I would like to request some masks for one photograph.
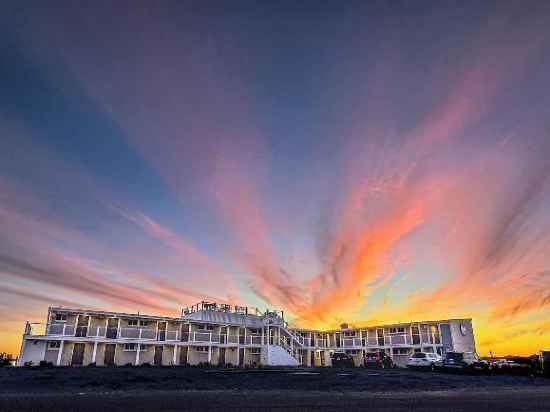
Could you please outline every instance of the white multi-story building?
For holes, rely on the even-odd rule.
[[[205,363],[216,365],[251,366],[258,365],[331,366],[331,355],[336,352],[344,352],[352,356],[357,367],[362,365],[365,353],[383,351],[392,358],[397,365],[404,365],[409,355],[415,351],[428,351],[443,353],[448,351],[475,352],[475,343],[471,319],[457,319],[416,322],[356,328],[344,324],[340,329],[323,331],[289,327],[280,311],[261,312],[256,309],[205,302],[183,309],[181,317],[168,317],[55,307],[49,307],[46,323],[26,323],[18,365],[44,361],[59,365],[137,365],[148,363],[155,365],[194,365]]]

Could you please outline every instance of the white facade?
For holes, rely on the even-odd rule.
[[[441,353],[449,351],[475,352],[475,342],[471,319],[455,319],[352,328],[345,325],[339,330],[321,331],[291,328],[284,320],[281,312],[269,311],[262,313],[254,309],[202,302],[183,311],[182,316],[177,318],[53,307],[49,309],[46,323],[42,325],[27,323],[23,337],[19,365],[44,361],[57,365],[140,365],[146,363],[156,365],[197,365],[201,364],[245,366],[269,365],[290,366],[331,366],[331,353],[346,352],[352,356],[357,367],[362,365],[365,353],[383,351],[402,367],[413,351],[431,351]]]

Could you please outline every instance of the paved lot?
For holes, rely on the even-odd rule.
[[[0,411],[43,411],[66,410],[78,411],[125,410],[143,411],[148,410],[281,410],[290,409],[309,410],[321,408],[328,410],[386,410],[401,411],[420,410],[461,411],[474,410],[478,411],[501,410],[536,411],[550,410],[550,380],[537,377],[495,376],[476,376],[400,370],[338,369],[227,370],[168,367],[164,368],[118,368],[0,369]]]

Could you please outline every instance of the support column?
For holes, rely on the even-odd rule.
[[[77,330],[80,314],[77,314],[75,321],[74,330],[72,335],[75,336],[76,336]]]
[[[177,354],[178,346],[176,345],[174,345],[173,352],[173,365],[176,365],[177,363]]]
[[[96,362],[96,358],[98,343],[97,341],[95,342],[94,343],[92,355],[92,359],[91,362],[94,363]]]
[[[62,355],[63,350],[64,346],[64,340],[61,340],[59,351],[58,353],[56,365],[59,366],[61,365]]]
[[[140,345],[138,342],[137,347],[136,356],[135,365],[137,366],[139,365],[140,355]]]
[[[208,363],[211,364],[212,358],[212,347],[210,344],[208,347]]]

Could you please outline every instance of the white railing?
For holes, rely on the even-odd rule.
[[[182,336],[182,342],[199,343],[234,344],[247,345],[262,345],[267,342],[267,336],[263,336],[260,334],[243,335],[233,334],[224,334],[209,332],[184,332]]]
[[[180,330],[160,330],[156,328],[126,327],[121,328],[100,326],[77,326],[73,324],[61,323],[42,324],[38,323],[27,323],[24,333],[32,335],[87,337],[94,338],[130,339],[152,341],[182,342],[212,344],[248,345],[257,346],[268,344],[286,346],[293,350],[301,348],[335,348],[337,342],[332,337],[326,338],[307,338],[289,329],[280,328],[281,337],[256,334],[247,334],[246,336],[237,334],[224,334],[208,331],[181,332]],[[370,335],[362,338],[356,336],[340,337],[338,348],[360,348],[388,346],[409,346],[420,343],[414,341],[410,334],[404,333],[379,336]],[[435,335],[421,341],[425,343],[432,342],[437,345],[439,336]]]
[[[110,338],[133,339],[168,341],[180,341],[180,334],[179,330],[158,330],[155,328],[146,328],[130,327],[122,328],[99,326],[77,326],[61,323],[53,323],[39,329],[36,325],[31,325],[31,329],[30,333],[36,335],[61,336],[89,337],[98,338]]]
[[[362,342],[360,338],[354,337],[345,337],[343,338],[342,339],[342,346],[346,348],[349,348],[362,347]]]
[[[72,336],[76,335],[75,334],[75,326],[64,323],[55,323],[57,324],[52,324],[46,325],[46,334],[49,335]]]
[[[384,336],[384,343],[386,346],[407,345],[411,345],[412,343],[412,339],[410,335],[408,334],[394,334],[392,335],[388,335]]]

